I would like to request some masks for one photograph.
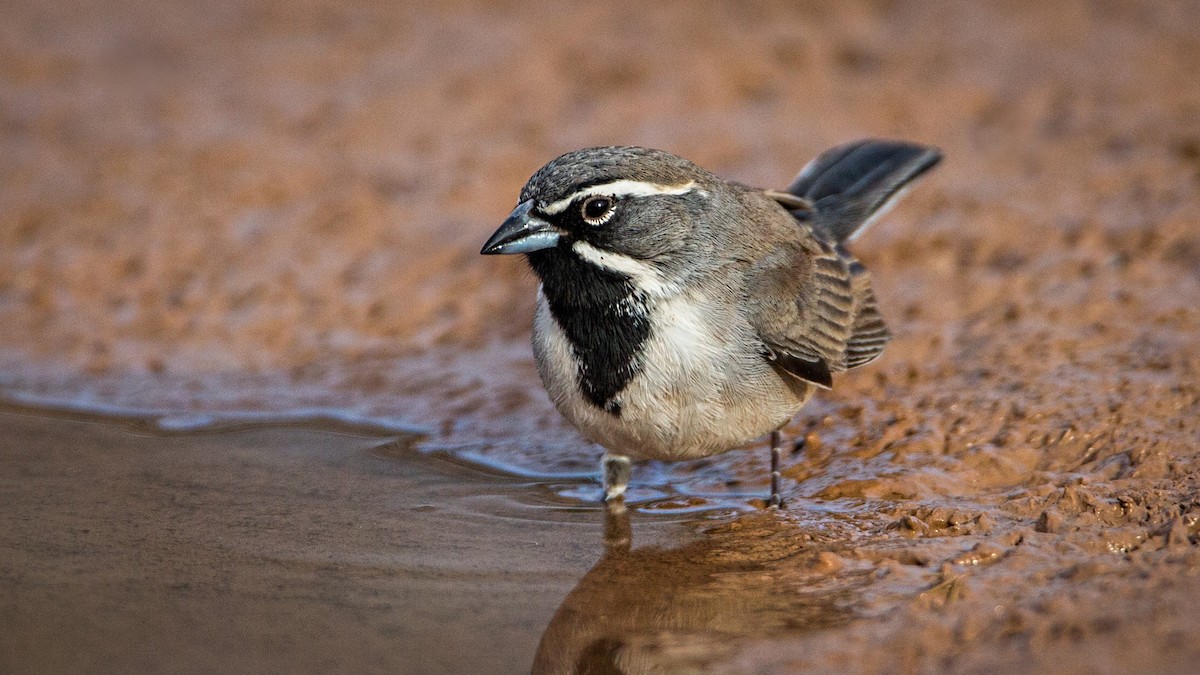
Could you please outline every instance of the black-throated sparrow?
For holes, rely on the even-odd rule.
[[[865,140],[829,149],[806,166],[784,192],[766,191],[728,182],[674,154],[638,147],[597,147],[566,153],[537,170],[521,191],[518,205],[480,251],[485,254],[523,253],[541,282],[533,331],[533,348],[540,376],[557,409],[591,440],[607,448],[603,466],[605,500],[621,497],[628,483],[630,459],[685,460],[722,453],[770,432],[772,451],[771,505],[780,505],[781,431],[818,387],[831,387],[831,373],[863,365],[879,356],[890,336],[876,305],[868,272],[842,246],[884,213],[910,183],[940,161],[937,149],[893,141]]]

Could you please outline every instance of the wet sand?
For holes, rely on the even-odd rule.
[[[317,669],[327,663],[353,670],[473,670],[485,655],[499,672],[586,662],[671,671],[1187,671],[1200,657],[1195,606],[1200,599],[1200,185],[1200,10],[1194,2],[815,2],[562,4],[553,10],[519,3],[124,2],[59,4],[9,2],[0,31],[0,397],[27,412],[0,416],[3,474],[0,665],[6,671]],[[894,340],[876,364],[842,376],[788,428],[806,443],[787,459],[784,513],[761,512],[768,454],[762,446],[697,463],[638,467],[630,500],[632,547],[607,546],[590,476],[599,454],[556,415],[538,384],[527,344],[535,284],[519,262],[476,255],[530,173],[557,153],[587,145],[630,142],[673,150],[735,181],[781,187],[817,151],[862,136],[897,136],[942,147],[947,162],[852,248],[871,270]],[[391,454],[378,445],[423,433]],[[110,424],[78,417],[80,411],[114,415]]]

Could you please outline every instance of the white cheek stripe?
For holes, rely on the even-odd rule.
[[[627,275],[631,278],[638,289],[653,297],[664,298],[677,294],[680,289],[677,284],[666,281],[656,267],[650,263],[624,255],[602,250],[584,241],[577,241],[572,244],[572,248],[582,259],[602,268]]]
[[[681,195],[692,191],[695,187],[695,181],[690,181],[681,185],[663,185],[654,183],[630,180],[619,180],[608,183],[597,185],[582,189],[565,198],[556,201],[537,209],[545,215],[555,215],[564,211],[576,200],[596,195],[603,195],[617,198],[640,197],[658,195]]]

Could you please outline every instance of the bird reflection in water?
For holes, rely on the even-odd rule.
[[[763,512],[714,527],[697,540],[679,548],[633,547],[630,515],[622,499],[612,501],[605,512],[605,550],[601,558],[565,598],[543,634],[531,669],[535,673],[629,673],[664,670],[670,672],[698,670],[736,649],[737,638],[758,638],[805,631],[848,622],[856,616],[855,606],[870,581],[869,570],[852,569],[839,557],[824,553],[818,537],[798,535],[795,528],[781,527],[774,512]]]

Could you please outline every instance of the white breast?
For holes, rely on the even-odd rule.
[[[617,396],[622,412],[617,417],[594,406],[580,393],[570,342],[551,314],[540,289],[533,344],[542,381],[557,407],[585,436],[616,453],[636,458],[675,460],[701,457],[723,452],[746,443],[788,422],[808,398],[806,388],[789,388],[755,349],[750,328],[728,307],[723,314],[718,305],[693,293],[650,299],[651,334],[643,346],[642,369]]]

